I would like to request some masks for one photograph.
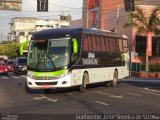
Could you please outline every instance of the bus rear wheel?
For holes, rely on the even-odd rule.
[[[88,79],[88,75],[89,74],[85,73],[83,75],[82,83],[79,87],[79,92],[84,93],[85,91]]]
[[[114,71],[113,78],[113,80],[109,82],[110,87],[116,87],[117,85],[118,78],[118,74],[117,71]]]

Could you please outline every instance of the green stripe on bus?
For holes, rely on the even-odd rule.
[[[48,72],[39,72],[27,71],[29,72],[33,72],[33,76],[38,77],[43,77],[41,76],[46,77],[44,76],[48,77],[59,76],[63,74],[65,74],[69,71],[67,70],[58,70],[60,71]]]

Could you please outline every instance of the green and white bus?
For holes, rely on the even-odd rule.
[[[108,31],[95,29],[73,28],[58,28],[54,29],[50,29],[41,31],[34,33],[31,39],[29,45],[28,58],[28,62],[27,69],[28,67],[27,82],[27,86],[31,89],[44,89],[46,90],[54,88],[65,88],[69,87],[78,86],[80,92],[84,92],[87,85],[89,84],[103,82],[113,87],[117,85],[117,80],[125,77],[129,76],[129,56],[128,41],[127,36],[123,35],[119,35],[115,33]]]

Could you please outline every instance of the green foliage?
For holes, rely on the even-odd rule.
[[[142,34],[146,34],[150,32],[154,34],[152,35],[160,35],[160,17],[159,19],[160,6],[156,7],[155,8],[151,13],[150,17],[148,18],[149,17],[145,16],[145,12],[140,7],[136,7],[136,11],[130,14],[129,17],[130,18],[129,21],[127,21],[124,25],[125,28],[137,28],[137,34],[141,35]],[[148,56],[146,53],[146,71],[148,71]],[[146,52],[147,54],[147,51]]]
[[[4,42],[0,44],[0,55],[5,55],[9,57],[7,58],[14,58],[18,57],[19,53],[19,43],[16,41],[7,41],[9,42]]]

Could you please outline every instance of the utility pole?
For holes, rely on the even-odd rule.
[[[118,26],[118,21],[120,8],[120,4],[119,4],[117,9],[116,22],[114,31],[116,34]]]

